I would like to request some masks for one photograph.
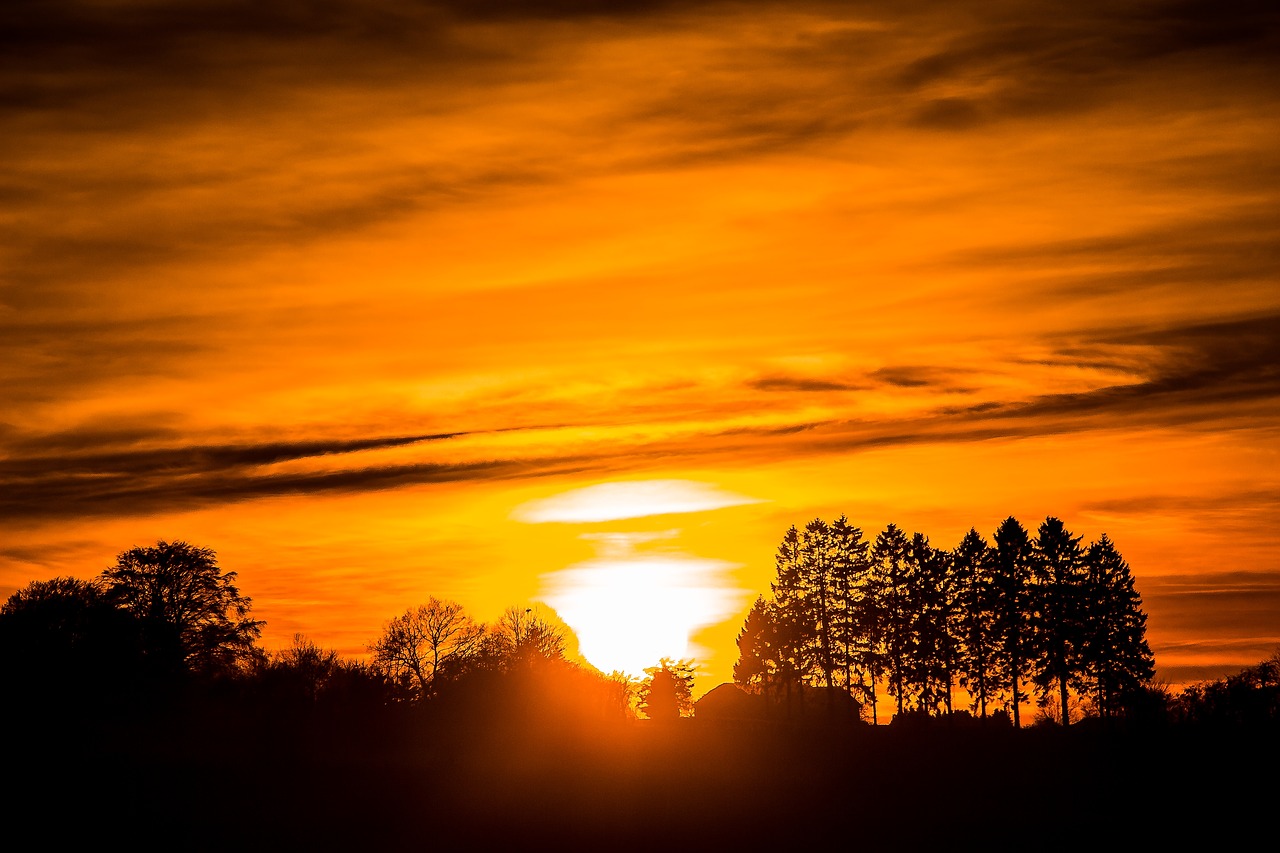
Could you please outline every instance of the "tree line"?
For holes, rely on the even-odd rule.
[[[1109,717],[1123,712],[1128,701],[1148,688],[1154,677],[1154,658],[1145,638],[1146,617],[1129,566],[1106,534],[1086,546],[1055,517],[1046,518],[1033,537],[1014,516],[1003,520],[989,543],[972,527],[953,550],[935,548],[923,533],[908,534],[891,523],[871,541],[843,515],[830,523],[819,518],[786,532],[777,551],[771,594],[756,599],[738,635],[739,658],[734,667],[734,681],[751,690],[787,700],[807,685],[839,690],[872,708],[872,722],[878,722],[877,694],[883,691],[895,700],[897,713],[951,714],[957,686],[969,692],[973,710],[985,719],[997,704],[1011,713],[1014,726],[1021,726],[1019,705],[1033,696],[1065,725],[1070,721],[1072,696],[1085,697],[1096,715]]]
[[[0,679],[21,701],[42,712],[57,708],[108,710],[162,700],[189,689],[234,688],[261,701],[296,709],[300,706],[416,706],[458,704],[523,706],[544,712],[624,719],[640,714],[659,719],[691,713],[692,662],[662,659],[639,680],[619,672],[606,674],[566,654],[568,627],[533,607],[509,607],[495,622],[486,624],[472,618],[459,603],[433,597],[389,620],[368,647],[367,661],[348,660],[298,634],[289,648],[270,653],[258,646],[264,622],[251,617],[252,600],[239,591],[236,572],[221,570],[214,550],[177,540],[119,553],[115,564],[90,580],[63,577],[29,583],[0,606]]]
[[[1280,720],[1280,654],[1228,678],[1195,684],[1173,697],[1153,678],[1154,660],[1145,638],[1146,618],[1128,565],[1106,535],[1086,546],[1052,516],[1031,536],[1014,517],[1001,522],[990,544],[972,528],[953,550],[941,550],[891,524],[871,541],[844,517],[788,530],[778,550],[771,594],[756,599],[739,634],[734,679],[742,687],[784,702],[816,686],[839,691],[869,706],[878,723],[877,694],[893,697],[899,714],[940,715],[952,712],[958,686],[981,716],[1000,706],[1020,725],[1018,704],[1033,696],[1060,720],[1070,720],[1073,701],[1084,699],[1089,713],[1199,726],[1271,726]],[[694,714],[692,661],[660,660],[640,679],[601,671],[567,655],[568,628],[534,607],[509,607],[493,624],[476,621],[457,603],[433,597],[389,620],[369,646],[367,660],[346,659],[298,634],[289,648],[272,652],[259,647],[263,622],[252,617],[252,600],[239,591],[236,573],[222,570],[212,549],[163,541],[122,552],[113,565],[91,580],[61,577],[29,583],[0,605],[0,685],[9,699],[3,711],[41,717],[129,714],[195,690],[269,708],[280,716],[317,710],[381,717],[386,709],[496,709],[507,716],[673,719]]]

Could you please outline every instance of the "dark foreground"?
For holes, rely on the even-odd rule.
[[[127,844],[131,849],[206,850],[790,850],[819,844],[843,850],[1032,849],[1190,848],[1203,840],[1218,846],[1251,841],[1258,830],[1273,841],[1280,751],[1274,735],[1166,730],[1135,733],[1084,727],[1060,729],[846,727],[836,730],[745,727],[686,720],[672,726],[422,719],[408,714],[364,727],[315,719],[270,722],[196,715],[169,722],[93,724],[29,720],[8,729],[6,823],[41,849]]]

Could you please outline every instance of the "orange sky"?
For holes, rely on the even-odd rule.
[[[281,648],[296,630],[354,657],[398,613],[432,595],[457,599],[486,621],[508,606],[555,601],[577,619],[679,638],[691,628],[702,690],[730,677],[736,632],[753,597],[769,588],[775,547],[789,525],[846,514],[872,536],[891,521],[951,548],[971,525],[987,536],[1010,513],[1032,530],[1051,513],[1088,541],[1106,531],[1134,567],[1161,678],[1177,685],[1255,664],[1280,646],[1278,419],[1280,412],[1280,13],[1258,3],[853,3],[469,2],[298,3],[267,11],[243,0],[16,2],[0,16],[0,597],[36,578],[96,575],[121,550],[165,538],[213,547],[267,622],[263,644]]]

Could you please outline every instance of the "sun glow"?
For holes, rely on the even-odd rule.
[[[542,598],[575,630],[583,657],[604,672],[620,671],[637,677],[664,657],[679,659],[703,657],[691,640],[699,629],[719,623],[739,608],[746,594],[734,585],[729,574],[738,565],[726,561],[697,557],[681,552],[676,544],[681,530],[603,531],[594,526],[578,536],[595,544],[599,556],[542,576]],[[600,483],[522,504],[511,515],[523,522],[587,525],[678,514],[696,514],[760,501],[692,480],[657,479]]]
[[[740,604],[741,593],[727,584],[725,574],[734,564],[713,560],[674,555],[597,558],[544,577],[546,591],[543,597],[577,633],[583,657],[603,672],[622,671],[636,677],[663,657],[684,658],[700,656],[690,640],[696,630],[724,619]]]

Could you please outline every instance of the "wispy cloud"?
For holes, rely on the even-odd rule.
[[[590,523],[659,515],[695,513],[758,502],[758,499],[737,495],[706,483],[678,480],[636,480],[607,482],[573,490],[519,506],[512,515],[518,520],[533,523],[553,522]]]

